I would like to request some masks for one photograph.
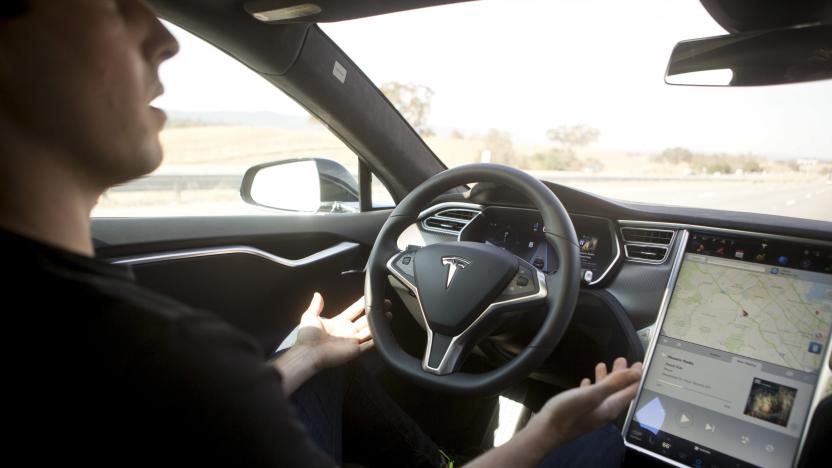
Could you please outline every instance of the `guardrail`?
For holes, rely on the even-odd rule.
[[[239,190],[244,176],[238,173],[230,174],[214,173],[208,174],[197,172],[190,173],[182,172],[174,174],[157,174],[146,176],[131,182],[111,188],[112,192],[161,191],[203,190],[226,189]],[[562,183],[579,182],[597,183],[602,182],[617,183],[626,182],[636,183],[643,182],[707,182],[711,183],[730,182],[774,182],[780,179],[757,175],[751,176],[726,175],[720,176],[647,176],[611,175],[592,173],[582,173],[551,171],[527,171],[532,175],[543,180]]]
[[[112,192],[160,191],[173,191],[180,192],[184,190],[209,190],[224,189],[239,190],[242,183],[243,176],[238,174],[163,174],[146,176],[128,183],[116,186],[111,189]]]

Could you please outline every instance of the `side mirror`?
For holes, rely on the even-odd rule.
[[[344,167],[337,162],[320,158],[303,158],[267,163],[255,166],[249,169],[244,176],[241,188],[241,195],[244,201],[253,205],[281,210],[299,212],[356,212],[360,210],[358,184],[354,176]]]
[[[679,42],[672,52],[667,69],[665,83],[670,84],[718,86],[749,86],[770,85],[832,79],[832,24],[820,24],[761,31],[753,31]]]

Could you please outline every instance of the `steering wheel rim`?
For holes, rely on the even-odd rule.
[[[399,203],[381,229],[369,257],[365,283],[366,312],[376,347],[384,360],[398,373],[418,385],[442,392],[473,396],[492,395],[524,378],[542,363],[557,345],[568,325],[578,297],[580,264],[579,249],[575,231],[567,212],[553,192],[537,179],[517,169],[495,164],[469,164],[444,171],[432,177],[411,192]],[[473,182],[490,182],[504,185],[526,196],[540,212],[543,219],[545,240],[556,250],[560,265],[557,272],[546,274],[532,268],[528,275],[534,274],[535,295],[542,297],[547,311],[543,323],[529,345],[509,362],[498,368],[481,374],[457,372],[453,365],[440,370],[424,363],[443,363],[447,354],[454,352],[454,342],[441,333],[442,340],[429,324],[433,318],[441,325],[444,317],[428,316],[415,283],[405,284],[419,276],[415,269],[435,268],[436,258],[442,258],[442,268],[448,267],[446,291],[450,286],[452,279],[450,254],[442,257],[441,251],[455,252],[462,251],[469,256],[476,256],[480,265],[493,266],[497,273],[477,273],[494,275],[494,285],[506,286],[503,266],[508,265],[499,256],[509,255],[497,247],[480,244],[485,250],[465,242],[433,244],[414,253],[413,264],[414,275],[408,277],[399,260],[404,259],[396,241],[401,233],[417,220],[424,207],[438,196],[454,188]],[[387,277],[391,273],[417,294],[428,335],[427,349],[421,362],[403,350],[394,336],[384,312],[384,294]],[[499,317],[501,310],[493,301],[483,310],[472,309],[473,322],[468,314],[449,330],[465,329],[466,334],[479,320],[486,331],[488,317]],[[441,362],[437,360],[432,339],[446,347]],[[503,298],[503,290],[485,292],[485,298]],[[456,342],[460,354],[473,344]],[[529,264],[523,265],[518,258],[517,271],[521,272]],[[475,340],[481,339],[476,330],[469,335]],[[443,307],[434,300],[433,304],[438,310]],[[451,311],[447,308],[440,311],[446,315]],[[437,285],[431,284],[432,291],[436,291]],[[424,281],[438,281],[435,277]],[[420,278],[429,278],[424,272]],[[507,280],[513,282],[516,274]]]

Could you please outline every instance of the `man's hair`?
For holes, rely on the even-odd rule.
[[[27,5],[27,0],[0,0],[0,19],[4,19],[11,18],[21,15],[26,9]]]

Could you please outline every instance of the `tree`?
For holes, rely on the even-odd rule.
[[[545,151],[535,153],[524,159],[524,162],[528,169],[537,170],[572,171],[581,169],[581,163],[572,151],[556,148],[551,148]]]
[[[591,143],[597,141],[601,132],[597,129],[587,125],[580,124],[568,126],[564,125],[554,129],[547,130],[546,135],[549,140],[561,144],[567,151],[571,152],[574,147],[581,147]]]
[[[420,135],[425,136],[429,136],[433,134],[432,130],[427,126],[427,121],[430,110],[431,102],[434,92],[428,87],[423,85],[394,82],[383,83],[380,89],[388,99],[401,114]]]
[[[694,154],[688,149],[681,147],[675,147],[666,149],[661,153],[651,159],[657,162],[664,162],[673,164],[686,163],[691,163],[694,158]]]
[[[500,131],[492,128],[487,133],[485,137],[486,148],[491,154],[491,162],[515,166],[517,163],[517,156],[514,149],[511,135],[507,132]]]

